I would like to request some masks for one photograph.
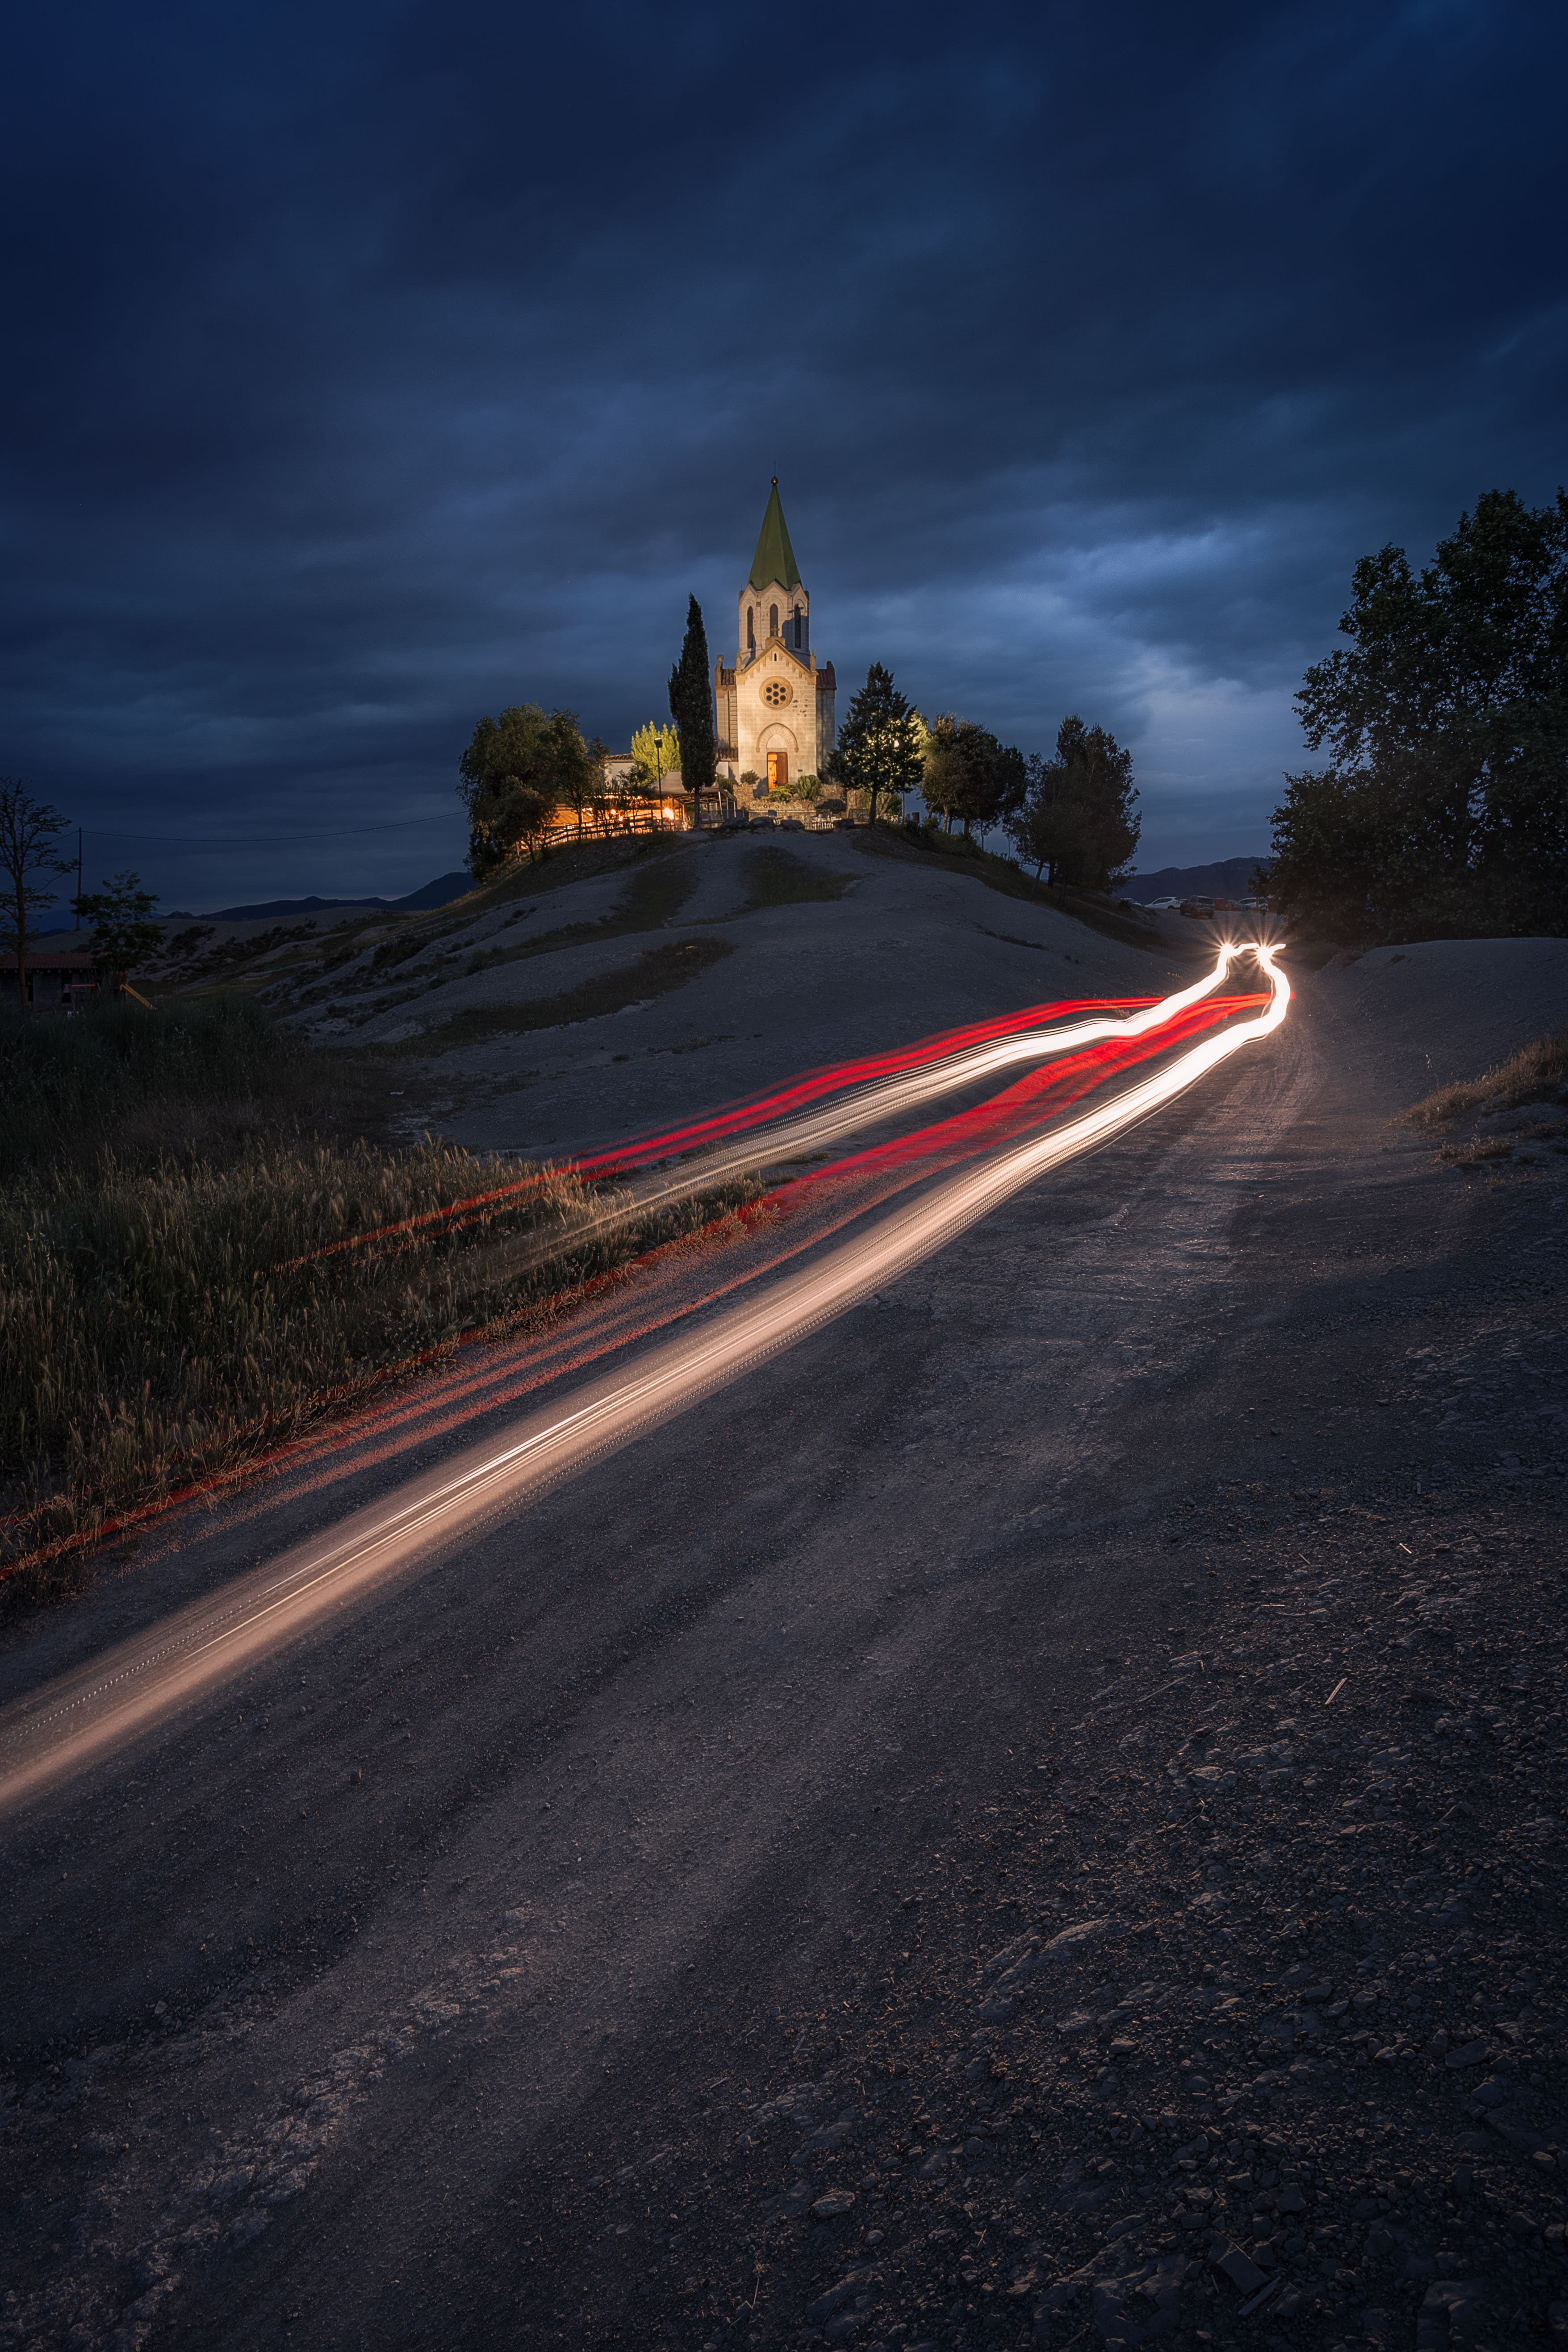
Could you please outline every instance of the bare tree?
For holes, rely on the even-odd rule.
[[[56,840],[68,822],[57,810],[34,799],[20,778],[0,778],[0,951],[16,957],[20,1009],[26,1010],[26,961],[36,919],[55,904],[58,893],[41,886],[38,877],[71,874],[72,864],[56,855]]]

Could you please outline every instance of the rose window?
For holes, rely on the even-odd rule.
[[[769,706],[775,709],[784,707],[790,699],[790,690],[787,684],[779,679],[768,683],[763,689],[763,700]]]

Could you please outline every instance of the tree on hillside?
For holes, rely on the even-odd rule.
[[[558,804],[574,818],[578,838],[582,838],[585,820],[597,815],[605,798],[605,763],[609,755],[608,748],[598,737],[584,742],[584,758],[580,761],[567,761]]]
[[[869,823],[876,824],[879,801],[898,798],[919,788],[922,778],[922,723],[884,665],[872,663],[864,686],[854,694],[838,736],[837,747],[825,766],[826,780],[847,792],[863,792],[868,797]]]
[[[682,771],[682,742],[675,728],[661,727],[658,720],[650,720],[633,733],[630,747],[638,778],[648,787],[657,792],[666,775]]]
[[[1083,814],[1062,788],[1062,772],[1056,763],[1045,763],[1037,753],[1029,761],[1030,779],[1026,799],[1011,818],[1005,829],[1022,862],[1034,867],[1037,887],[1042,877],[1050,884],[1085,867],[1089,862],[1089,843]]]
[[[1352,642],[1309,669],[1296,700],[1309,748],[1329,750],[1328,768],[1290,776],[1274,819],[1274,857],[1261,878],[1284,918],[1353,943],[1443,935],[1563,933],[1568,927],[1568,494],[1560,489],[1553,504],[1531,510],[1511,490],[1485,493],[1419,575],[1394,545],[1357,563],[1341,631]]]
[[[43,877],[68,875],[73,867],[56,854],[58,838],[68,822],[55,808],[34,800],[20,778],[0,778],[0,951],[16,961],[20,1008],[27,1008],[26,959],[36,932],[36,919],[56,904],[57,893],[43,884]]]
[[[541,853],[558,808],[577,806],[579,792],[592,793],[593,760],[574,715],[563,709],[546,714],[540,705],[510,706],[495,718],[481,719],[459,762],[458,793],[469,819],[468,866],[479,881],[525,854],[531,858]]]
[[[1036,866],[1037,879],[1047,866],[1050,882],[1104,891],[1126,877],[1141,832],[1131,754],[1105,729],[1087,727],[1079,716],[1070,715],[1059,726],[1054,759],[1031,759],[1026,795],[1008,821],[1008,832],[1022,857]]]
[[[952,715],[939,715],[933,721],[925,740],[922,789],[927,806],[943,815],[948,831],[957,820],[966,835],[976,824],[983,829],[1008,822],[1024,800],[1029,778],[1024,755],[975,723]]]
[[[679,763],[685,788],[695,795],[713,789],[716,754],[710,668],[701,610],[694,595],[689,597],[688,622],[680,656],[669,677],[669,705],[679,745]]]
[[[99,892],[78,897],[71,902],[79,925],[90,928],[89,948],[101,985],[117,988],[136,966],[158,952],[163,944],[166,928],[154,919],[157,897],[142,888],[139,874],[126,871],[103,883]]]

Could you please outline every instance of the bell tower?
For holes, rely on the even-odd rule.
[[[738,598],[738,641],[734,667],[715,666],[715,698],[721,763],[737,784],[749,773],[756,779],[754,793],[788,795],[802,775],[819,774],[834,747],[836,681],[831,665],[818,668],[810,641],[810,599],[795,556],[775,478],[773,481],[749,574]]]
[[[748,578],[738,601],[738,670],[751,666],[771,639],[778,639],[795,654],[809,653],[809,596],[801,579],[774,478]]]

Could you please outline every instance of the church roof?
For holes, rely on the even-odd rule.
[[[770,493],[749,578],[748,585],[760,590],[776,580],[787,590],[803,584],[785,523],[775,477]]]

